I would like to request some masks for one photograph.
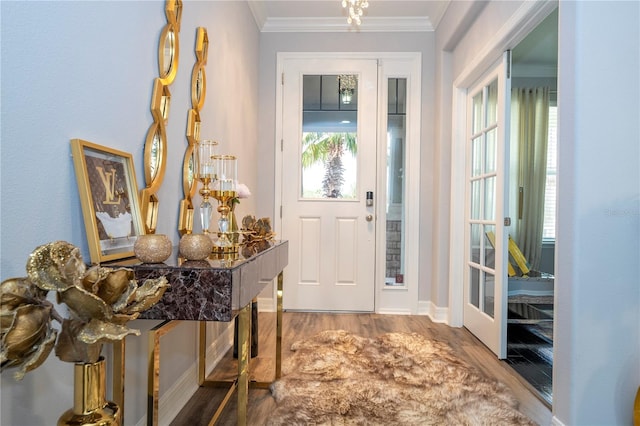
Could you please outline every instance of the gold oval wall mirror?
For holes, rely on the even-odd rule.
[[[178,51],[179,47],[178,38],[178,33],[176,32],[173,24],[169,23],[163,28],[160,38],[158,57],[159,63],[159,72],[162,82],[166,85],[171,84],[177,72],[178,60]]]
[[[185,152],[185,158],[188,160],[184,162],[183,167],[183,174],[184,178],[183,185],[183,194],[189,194],[192,198],[195,194],[196,187],[195,182],[195,169],[193,157],[194,145],[190,144],[187,148]]]
[[[200,110],[203,106],[206,93],[206,76],[205,71],[203,65],[193,69],[194,76],[193,74],[192,78],[193,86],[191,91],[192,95],[192,104],[196,110]]]
[[[145,144],[144,162],[147,167],[145,167],[145,180],[153,185],[153,183],[158,177],[161,166],[164,162],[164,155],[165,153],[163,140],[164,136],[163,128],[159,123],[155,123],[150,129]]]

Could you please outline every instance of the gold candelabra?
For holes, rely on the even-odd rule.
[[[216,176],[211,194],[219,203],[217,210],[220,215],[218,220],[219,236],[215,244],[214,249],[217,253],[234,253],[238,251],[237,243],[234,243],[230,237],[230,219],[229,214],[231,210],[230,202],[237,197],[236,185],[237,183],[237,160],[235,156],[229,155],[214,155],[212,158],[215,164]]]
[[[213,159],[215,155],[215,148],[218,143],[212,140],[199,140],[194,150],[194,164],[196,168],[195,178],[202,183],[202,187],[199,191],[202,198],[200,206],[200,213],[202,230],[203,234],[209,234],[209,229],[213,211],[212,205],[209,201],[212,192],[209,186],[214,182],[215,176],[215,163]]]

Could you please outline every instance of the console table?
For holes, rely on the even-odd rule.
[[[251,333],[251,301],[277,276],[276,364],[274,381],[281,376],[282,302],[283,271],[288,262],[288,241],[277,241],[265,250],[248,257],[240,255],[215,255],[206,260],[198,261],[183,261],[176,252],[163,264],[147,264],[121,261],[107,266],[124,266],[133,269],[137,280],[165,276],[171,286],[156,305],[141,314],[140,319],[164,320],[150,332],[149,341],[148,425],[158,425],[159,369],[159,338],[173,328],[182,320],[200,321],[198,370],[200,386],[220,386],[219,382],[210,382],[205,379],[206,353],[206,321],[221,321],[228,322],[238,318],[238,372],[236,381],[231,384],[226,396],[209,424],[215,423],[233,393],[237,390],[238,406],[238,425],[246,425],[249,381],[249,368]],[[114,376],[114,401],[124,408],[124,378]],[[115,363],[124,361],[124,347],[114,347]],[[251,383],[257,387],[266,387],[269,383]]]

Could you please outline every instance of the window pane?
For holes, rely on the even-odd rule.
[[[471,213],[471,219],[480,219],[481,205],[481,180],[476,180],[471,182],[471,200],[470,204],[471,210],[470,215]]]
[[[352,199],[356,198],[357,182],[357,90],[358,79],[356,75],[304,75],[303,80],[303,131],[301,143],[301,197],[315,199]]]
[[[495,225],[484,225],[484,237],[483,241],[484,243],[484,265],[490,268],[495,270],[495,250],[492,241],[490,240],[490,236],[494,242],[495,240]]]
[[[469,287],[470,285],[469,292],[469,302],[475,307],[479,308],[480,299],[479,295],[480,291],[480,273],[481,271],[475,268],[470,267],[470,280]]]
[[[497,79],[491,82],[487,88],[487,119],[486,126],[488,127],[493,125],[497,123],[498,91],[498,84]]]
[[[405,109],[406,89],[406,79],[390,78],[388,82],[389,91],[387,126],[387,152],[386,159],[387,171],[386,175],[387,183],[386,218],[386,262],[385,285],[404,286],[404,205],[403,200],[404,184],[406,125]]]
[[[471,169],[472,176],[479,176],[482,172],[482,136],[472,139],[472,171]]]
[[[497,129],[494,128],[486,134],[485,157],[485,166],[484,173],[491,173],[496,171],[497,151],[496,153],[497,135]]]
[[[484,220],[495,220],[495,207],[496,203],[495,196],[496,180],[495,176],[485,179],[484,198]]]
[[[482,117],[483,105],[483,94],[484,93],[480,92],[473,97],[472,110],[472,133],[477,134],[483,127]]]
[[[486,272],[482,275],[484,276],[483,291],[483,311],[488,315],[493,318],[494,314],[495,306],[494,308],[495,300],[495,275]]]
[[[471,240],[470,251],[471,249],[470,257],[471,261],[475,263],[480,264],[480,244],[481,240],[482,224],[471,224]]]
[[[544,214],[543,239],[555,239],[556,223],[556,185],[557,163],[557,106],[550,106],[549,111],[548,141],[547,152],[547,170],[545,191]]]

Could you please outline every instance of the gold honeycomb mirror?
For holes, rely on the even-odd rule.
[[[200,115],[200,111],[204,104],[206,93],[206,77],[205,68],[209,41],[206,29],[199,26],[196,30],[196,44],[195,48],[196,60],[192,69],[191,88],[191,93],[192,107],[188,113],[186,135],[188,144],[183,161],[183,191],[184,197],[180,204],[180,214],[178,228],[180,235],[192,233],[193,228],[194,205],[193,207],[192,199],[195,195],[197,185],[195,175],[195,163],[193,158],[195,147],[200,139],[200,130],[201,126]]]
[[[141,191],[140,195],[142,215],[144,219],[146,233],[155,233],[158,216],[159,201],[157,194],[165,174],[166,164],[167,141],[166,126],[168,122],[171,99],[171,94],[169,88],[176,76],[179,62],[179,38],[180,22],[182,11],[182,0],[166,0],[165,5],[165,13],[168,23],[162,29],[158,44],[158,57],[159,77],[154,79],[153,90],[151,101],[151,112],[154,120],[147,132],[144,150],[144,163],[145,187]]]

